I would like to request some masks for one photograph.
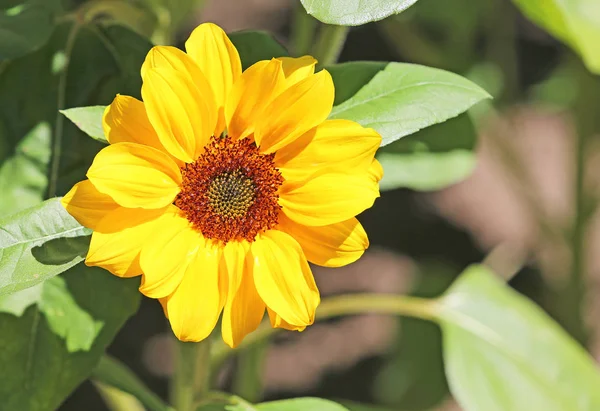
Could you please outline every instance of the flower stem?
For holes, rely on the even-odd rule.
[[[306,13],[303,5],[299,2],[297,2],[294,12],[294,18],[292,26],[292,32],[290,42],[290,47],[295,56],[301,56],[309,53],[311,45],[312,45],[317,24],[317,20]]]
[[[436,300],[409,296],[397,295],[367,294],[351,294],[326,298],[317,309],[316,321],[347,315],[374,313],[394,315],[401,315],[425,320],[434,321],[438,318],[441,309]],[[266,339],[279,330],[271,327],[270,323],[266,321],[253,333],[249,334],[238,348],[244,348]],[[235,351],[226,346],[214,351],[211,358],[213,367],[217,366]]]
[[[175,352],[175,371],[171,388],[171,397],[173,406],[179,411],[194,411],[194,405],[205,396],[209,389],[210,367],[210,337],[198,343],[183,342],[177,341]]]
[[[313,49],[312,55],[318,60],[321,66],[325,66],[333,64],[337,61],[345,42],[349,29],[347,26],[327,25],[322,25],[317,41]]]

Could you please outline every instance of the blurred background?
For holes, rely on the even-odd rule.
[[[394,61],[422,64],[456,72],[483,86],[495,99],[487,106],[479,105],[469,113],[474,127],[459,118],[418,133],[386,148],[387,152],[401,155],[404,146],[432,140],[443,146],[444,138],[461,142],[460,153],[445,152],[449,160],[443,171],[445,184],[428,181],[414,183],[411,189],[392,189],[395,182],[387,180],[380,200],[359,218],[369,234],[372,245],[362,259],[350,266],[337,269],[313,268],[323,295],[362,291],[407,294],[431,297],[441,294],[464,267],[483,260],[491,251],[490,264],[497,262],[513,275],[511,264],[526,263],[511,279],[511,285],[541,306],[596,356],[600,356],[600,329],[592,320],[600,309],[600,254],[592,252],[600,243],[600,219],[594,213],[600,180],[594,177],[598,143],[590,138],[582,148],[575,124],[576,107],[587,104],[586,111],[597,109],[580,98],[589,76],[573,52],[525,19],[509,0],[421,0],[401,15],[351,29],[339,62],[355,60]],[[443,370],[440,332],[436,325],[415,320],[373,315],[361,315],[317,324],[302,333],[280,332],[268,345],[262,344],[228,359],[215,375],[216,385],[253,401],[299,396],[316,396],[338,400],[356,411],[362,411],[361,404],[378,404],[380,411],[459,410],[450,397]],[[127,322],[108,352],[129,365],[149,387],[166,398],[172,365],[170,354],[171,333],[158,302],[145,298],[138,313]],[[286,47],[297,20],[295,0],[207,0],[180,17],[177,32],[164,34],[180,46],[197,23],[213,21],[228,31],[258,29],[270,31]],[[90,383],[83,384],[60,410],[106,410],[98,393]],[[261,363],[259,375],[247,374],[255,362]]]

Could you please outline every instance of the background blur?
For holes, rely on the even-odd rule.
[[[600,245],[600,220],[590,213],[581,254],[573,256],[570,239],[574,227],[576,175],[584,172],[583,185],[592,198],[599,195],[598,182],[593,177],[597,143],[592,140],[584,152],[588,167],[577,167],[575,148],[577,141],[571,109],[585,71],[577,57],[567,48],[526,20],[508,0],[421,0],[401,15],[352,29],[339,60],[386,60],[423,64],[456,72],[480,84],[494,96],[493,107],[478,107],[471,114],[476,120],[476,167],[465,181],[438,191],[415,191],[404,189],[385,191],[372,208],[359,217],[370,236],[371,246],[363,258],[349,267],[334,269],[313,268],[323,295],[352,291],[363,291],[438,296],[466,265],[482,260],[492,249],[503,264],[525,260],[528,264],[511,279],[511,285],[538,303],[577,339],[586,345],[597,359],[600,354],[600,329],[590,321],[600,309],[600,256],[590,251]],[[272,343],[227,362],[217,375],[219,386],[253,400],[313,395],[349,403],[379,403],[382,411],[459,410],[450,398],[442,366],[441,336],[436,325],[415,320],[364,314],[315,325],[302,333],[281,332]],[[117,336],[109,352],[130,366],[155,391],[167,397],[167,380],[172,367],[169,355],[170,332],[158,302],[145,299],[140,309]],[[227,30],[260,29],[271,31],[286,46],[294,16],[295,0],[209,0],[183,22],[175,36],[179,46],[196,24],[211,20]],[[99,396],[90,383],[83,384],[60,410],[106,410]],[[474,137],[466,134],[460,119],[429,128],[430,138],[460,138],[472,145]],[[262,358],[262,373],[241,382],[232,377],[234,368]],[[567,281],[573,269],[584,273],[588,291],[585,297]]]

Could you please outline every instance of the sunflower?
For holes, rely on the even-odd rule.
[[[343,266],[357,260],[368,246],[367,235],[355,216],[374,204],[383,170],[373,157],[382,140],[378,133],[348,120],[327,120],[334,101],[334,86],[330,74],[324,69],[315,74],[316,60],[309,56],[260,61],[242,72],[239,54],[223,30],[209,22],[196,28],[185,44],[186,52],[173,47],[156,46],[150,50],[141,69],[143,102],[128,96],[118,95],[104,113],[103,128],[110,145],[99,151],[87,173],[88,179],[75,185],[61,201],[68,212],[93,233],[85,264],[103,267],[119,277],[141,276],[140,293],[159,300],[176,336],[183,341],[201,341],[211,334],[221,316],[222,339],[233,347],[258,326],[267,310],[272,326],[298,331],[313,323],[320,296],[308,263],[331,267]]]

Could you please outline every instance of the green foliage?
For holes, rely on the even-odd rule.
[[[346,408],[334,402],[327,400],[316,398],[295,398],[293,399],[285,400],[262,403],[257,405],[256,408],[259,411],[348,411]]]
[[[534,410],[557,411],[590,411],[600,409],[600,374],[591,357],[546,314],[529,300],[513,291],[484,266],[472,266],[463,273],[442,298],[441,324],[444,338],[444,354],[446,371],[452,393],[466,411],[529,411]]]
[[[94,320],[88,313],[80,308],[69,292],[63,278],[56,276],[34,286],[0,298],[0,312],[7,312],[20,317],[28,306],[36,304],[40,312],[44,314],[50,328],[54,333],[64,338],[69,352],[88,351],[91,347],[103,324]]]
[[[15,154],[0,165],[0,193],[2,193],[2,200],[0,204],[0,218],[8,215],[39,204],[43,199],[47,184],[47,172],[51,154],[50,149],[51,130],[47,123],[40,123],[31,130],[19,143],[15,150]]]
[[[419,131],[382,148],[377,157],[385,171],[383,178],[380,183],[381,190],[389,190],[403,187],[421,191],[438,190],[461,181],[470,175],[476,164],[476,155],[473,150],[476,142],[476,131],[468,115],[464,113],[458,117]]]
[[[102,127],[102,119],[106,106],[99,106],[79,107],[62,110],[59,111],[70,120],[81,130],[89,136],[96,140],[106,144],[108,143]]]
[[[340,118],[354,120],[366,127],[375,128],[382,136],[382,147],[428,126],[439,123],[459,115],[478,102],[490,97],[485,91],[465,78],[445,71],[418,65],[399,63],[389,63],[386,68],[375,75],[370,82],[359,90],[355,95],[333,109],[330,118]]]
[[[326,68],[331,75],[335,86],[335,96],[334,105],[339,105],[353,96],[364,86],[369,83],[371,79],[389,64],[386,62],[380,62],[358,61],[332,65]]]
[[[238,50],[242,64],[244,70],[253,64],[261,60],[269,60],[276,57],[288,56],[287,50],[269,33],[261,31],[241,31],[229,34],[231,41]]]
[[[10,293],[33,286],[66,270],[83,260],[88,246],[90,230],[83,227],[72,217],[68,214],[58,199],[51,199],[35,207],[20,212],[9,218],[0,220],[0,284],[0,295]]]
[[[600,39],[600,9],[596,0],[573,0],[569,1],[557,0],[512,0],[527,17],[559,39],[569,45],[581,55],[589,70],[600,74],[600,50],[598,46]]]
[[[87,312],[97,324],[102,323],[103,327],[89,350],[85,352],[70,353],[62,337],[56,334],[50,326],[47,319],[35,306],[30,306],[20,318],[10,314],[0,314],[0,363],[4,369],[0,376],[0,394],[3,409],[10,410],[45,411],[55,409],[91,372],[103,354],[107,346],[128,317],[136,311],[140,300],[137,288],[139,280],[135,279],[126,280],[115,277],[104,270],[77,265],[63,275],[64,281],[76,304],[83,312]],[[75,319],[70,316],[64,316],[59,320],[63,325]],[[59,299],[61,306],[65,300]]]
[[[49,38],[54,28],[54,21],[60,9],[60,0],[29,0],[5,10],[0,10],[0,60],[15,58],[26,54],[35,50],[44,45]]]
[[[350,2],[343,0],[301,0],[302,3],[308,14],[312,15],[319,20],[325,23],[337,25],[351,26],[355,26],[374,21],[381,20],[393,14],[399,13],[405,10],[418,0],[386,0],[356,1]]]

